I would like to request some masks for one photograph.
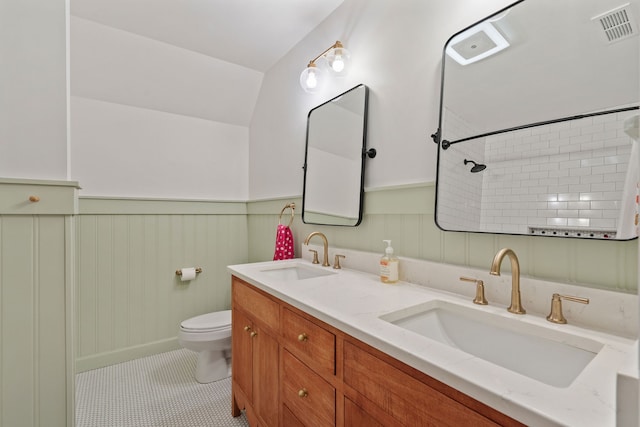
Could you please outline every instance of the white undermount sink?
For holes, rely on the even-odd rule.
[[[600,342],[582,337],[514,319],[510,315],[502,316],[485,311],[480,307],[476,309],[440,300],[436,300],[383,315],[381,319],[489,362],[552,386],[561,388],[569,386],[604,346]]]
[[[326,267],[313,267],[298,263],[292,263],[284,261],[282,265],[274,265],[259,271],[273,278],[284,281],[295,281],[330,275],[335,274],[335,272]]]

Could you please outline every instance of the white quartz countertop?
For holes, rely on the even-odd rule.
[[[228,266],[231,273],[257,287],[458,390],[528,425],[543,426],[616,426],[616,376],[633,355],[637,342],[631,339],[569,324],[557,325],[547,321],[542,314],[515,315],[506,311],[505,306],[498,304],[483,306],[474,305],[467,296],[402,281],[392,285],[381,283],[377,275],[348,269],[334,270],[329,267],[312,266],[307,260],[297,259]],[[566,389],[548,385],[402,328],[384,320],[380,316],[409,307],[435,300],[450,302],[541,327],[561,331],[600,342],[605,346],[572,383]],[[330,270],[336,274],[293,281],[278,279],[262,271],[276,265],[301,263],[314,268]]]

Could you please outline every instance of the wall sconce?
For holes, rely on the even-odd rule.
[[[327,72],[322,68],[317,66],[315,61],[324,56],[332,73],[338,76],[345,76],[348,70],[350,62],[350,52],[344,47],[340,41],[336,41],[334,44],[310,61],[306,69],[300,74],[300,83],[303,89],[309,93],[316,93],[322,86],[327,77]]]

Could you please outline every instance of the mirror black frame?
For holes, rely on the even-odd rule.
[[[437,158],[435,204],[434,220],[437,227],[444,231],[474,233],[485,234],[535,236],[590,239],[595,240],[611,240],[618,241],[635,240],[636,236],[618,238],[609,236],[605,233],[599,233],[586,229],[581,234],[579,229],[576,235],[543,231],[533,234],[503,231],[490,231],[463,229],[454,229],[443,227],[438,221],[438,204],[441,198],[444,199],[440,193],[441,170],[443,163],[443,152],[453,144],[505,132],[565,121],[581,119],[587,117],[634,110],[638,110],[638,106],[620,108],[586,114],[580,114],[575,116],[549,120],[488,132],[454,141],[449,141],[443,138],[445,95],[445,78],[447,58],[447,47],[455,37],[494,17],[501,15],[526,0],[519,0],[453,34],[446,42],[442,51],[440,93],[438,129],[430,136],[437,145]]]
[[[306,224],[343,226],[357,226],[361,223],[363,216],[364,192],[365,169],[366,157],[373,158],[376,154],[375,148],[367,150],[368,110],[369,89],[365,84],[360,84],[334,97],[310,110],[307,116],[307,121],[304,164],[303,167],[304,172],[303,185],[302,214],[302,221]],[[343,223],[339,223],[315,222],[309,219],[306,210],[309,195],[308,174],[309,148],[310,126],[310,121],[312,113],[320,108],[337,100],[353,91],[364,88],[363,122],[362,143],[360,149],[361,153],[360,170],[360,176],[358,202],[358,216],[355,222]],[[334,173],[328,169],[327,173]]]
[[[450,230],[441,226],[438,221],[438,211],[439,187],[441,160],[441,152],[449,148],[450,142],[446,140],[442,140],[443,113],[445,81],[445,67],[447,56],[446,49],[449,44],[455,37],[476,26],[494,16],[496,16],[526,0],[518,0],[511,4],[484,18],[464,28],[450,36],[445,43],[442,50],[440,84],[439,115],[437,130],[430,136],[437,146],[436,177],[434,212],[434,222],[439,229],[446,232],[456,232],[487,233],[479,231]]]

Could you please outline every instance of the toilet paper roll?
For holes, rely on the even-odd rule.
[[[193,266],[188,268],[181,268],[182,273],[181,277],[181,281],[188,281],[192,280],[196,278],[196,270]]]

